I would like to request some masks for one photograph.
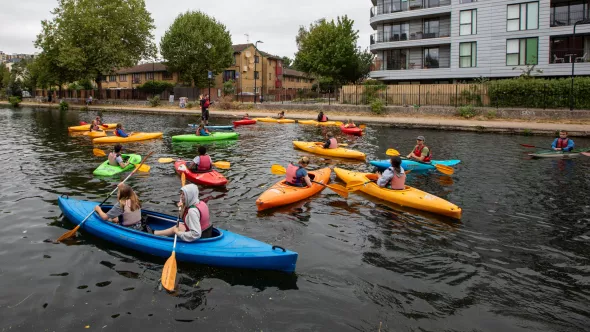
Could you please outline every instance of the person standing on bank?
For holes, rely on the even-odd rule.
[[[209,114],[210,99],[209,95],[206,95],[204,99],[201,100],[202,120],[206,126],[207,124],[208,126]]]

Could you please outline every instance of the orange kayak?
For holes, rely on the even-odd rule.
[[[275,184],[267,190],[257,199],[256,204],[259,212],[260,211],[289,204],[305,199],[322,191],[325,187],[314,182],[311,187],[297,187],[286,184],[285,178]],[[308,173],[313,180],[324,184],[328,184],[330,178],[331,172],[330,168],[324,168],[314,171],[309,171]]]

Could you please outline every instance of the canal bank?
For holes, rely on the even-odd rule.
[[[239,104],[239,109],[223,110],[213,106],[210,112],[213,122],[215,117],[232,118],[240,118],[247,113],[252,117],[260,117],[275,116],[278,111],[285,110],[287,118],[300,119],[314,118],[319,111],[324,111],[331,120],[344,121],[351,119],[355,122],[399,128],[434,129],[443,130],[500,133],[529,135],[555,135],[558,130],[567,130],[571,136],[580,137],[590,137],[590,111],[580,110],[572,112],[563,110],[509,109],[475,109],[475,115],[468,120],[455,115],[456,110],[452,108],[438,107],[386,107],[382,116],[371,113],[368,106],[345,105],[296,104]],[[150,107],[139,105],[94,105],[87,108],[93,111],[122,111],[157,114],[169,114],[193,116],[200,114],[200,108],[182,109],[176,106],[164,107]],[[20,106],[34,107],[57,108],[59,104],[24,102]],[[71,109],[82,109],[87,106],[70,104]],[[6,102],[0,101],[0,105],[10,105]]]

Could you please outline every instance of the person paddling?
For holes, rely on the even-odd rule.
[[[567,131],[561,131],[559,133],[559,138],[557,138],[553,141],[552,145],[552,149],[556,151],[569,152],[573,150],[575,146],[575,142],[567,137],[568,135]]]
[[[243,120],[250,120],[249,114],[247,113],[243,116]]]
[[[101,118],[99,117],[101,116],[96,116],[95,121],[96,121],[96,125],[101,126],[103,125],[103,122]]]
[[[210,104],[211,104],[209,95],[205,95],[207,96],[201,101],[202,115],[202,121],[206,124],[204,125],[208,125],[209,115],[209,108]]]
[[[317,121],[320,122],[327,122],[329,120],[327,116],[324,115],[323,111],[320,111],[319,115],[318,113]]]
[[[123,137],[129,137],[129,134],[126,133],[122,125],[123,124],[118,123],[116,126],[115,132],[114,132],[116,136]]]
[[[401,157],[397,156],[392,157],[390,161],[392,166],[386,169],[383,173],[377,172],[379,176],[377,183],[378,187],[387,188],[389,187],[394,190],[405,190],[405,185],[406,175],[404,170],[401,166],[402,162]]]
[[[293,186],[300,187],[311,187],[312,183],[307,171],[306,168],[309,164],[309,157],[301,157],[298,162],[298,167],[290,163],[286,170],[286,184]]]
[[[426,163],[430,163],[431,161],[431,153],[430,149],[426,146],[424,144],[425,140],[424,136],[418,136],[416,140],[417,140],[417,144],[414,148],[414,149],[407,157],[407,158]]]
[[[108,157],[109,165],[113,166],[117,166],[117,165],[122,168],[128,167],[129,163],[130,162],[124,162],[124,161],[121,155],[122,146],[120,144],[116,144],[114,147],[114,151],[109,153]]]
[[[95,210],[102,220],[109,221],[119,224],[122,226],[132,228],[138,230],[142,230],[141,215],[141,205],[138,197],[131,187],[124,183],[119,183],[118,188],[117,203],[106,213],[102,210],[100,206],[95,206]]]
[[[187,168],[191,171],[197,173],[205,173],[211,171],[212,167],[212,160],[210,156],[206,154],[207,150],[205,146],[200,146],[198,149],[199,156],[195,157],[192,162],[187,163]]]
[[[280,111],[282,112],[278,113],[278,119],[284,119],[285,117],[285,111]]]
[[[165,236],[172,236],[176,234],[181,241],[189,242],[193,242],[201,238],[211,238],[213,229],[207,204],[199,199],[199,188],[194,184],[188,184],[181,188],[180,193],[180,200],[178,204],[180,208],[180,214],[182,223],[176,226],[163,230],[158,230],[153,232],[154,235]]]
[[[204,124],[202,121],[201,123],[197,129],[195,135],[198,136],[210,136],[211,133],[210,133],[208,129],[206,129]]]
[[[353,119],[348,119],[348,123],[343,127],[348,128],[355,128],[356,126],[352,120]]]
[[[323,148],[326,149],[334,149],[338,148],[338,143],[332,132],[328,132],[327,131],[326,136],[327,141],[324,143]]]
[[[95,131],[100,131],[100,128],[97,122],[97,120],[93,120],[91,123],[89,130],[90,132]]]

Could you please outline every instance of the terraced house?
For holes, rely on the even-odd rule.
[[[370,77],[390,83],[449,83],[481,77],[502,78],[518,76],[527,65],[534,65],[543,71],[542,76],[559,77],[571,75],[573,61],[575,64],[575,75],[590,75],[590,36],[589,1],[542,0],[538,1],[472,0],[372,0],[373,6],[370,11],[370,23],[375,32],[370,38],[370,49],[376,56]],[[579,21],[576,30],[576,38],[572,37],[574,24]]]

